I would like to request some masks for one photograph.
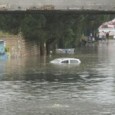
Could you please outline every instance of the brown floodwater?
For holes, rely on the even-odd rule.
[[[60,55],[45,57],[38,57],[38,56],[19,58],[12,58],[5,60],[1,59],[0,62],[0,115],[115,115],[115,108],[114,110],[115,104],[115,40],[108,41],[101,41],[97,44],[90,44],[86,47],[76,49],[75,55]],[[81,65],[54,65],[49,63],[49,61],[58,57],[75,57],[81,59]]]

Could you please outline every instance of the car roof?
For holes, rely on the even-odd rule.
[[[57,58],[54,60],[77,60],[79,59],[73,58]]]

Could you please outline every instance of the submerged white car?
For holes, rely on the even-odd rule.
[[[80,64],[81,62],[79,59],[75,58],[57,58],[51,61],[50,62],[50,63],[57,64]]]

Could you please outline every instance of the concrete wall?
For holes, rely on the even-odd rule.
[[[29,41],[24,40],[26,39],[21,38],[18,36],[2,36],[1,35],[0,40],[4,40],[6,45],[6,49],[7,47],[9,50],[9,54],[10,52],[11,57],[26,57],[31,56],[40,55],[40,52],[39,45],[36,44],[32,42],[32,43]]]
[[[35,10],[96,10],[111,11],[115,11],[115,0],[0,0],[0,11],[4,11],[2,10],[9,11],[14,11],[18,10],[18,11]]]

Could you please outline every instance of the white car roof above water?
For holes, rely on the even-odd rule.
[[[68,64],[80,64],[81,62],[79,59],[75,58],[57,58],[51,61],[50,62],[50,63],[61,64],[67,63]]]

